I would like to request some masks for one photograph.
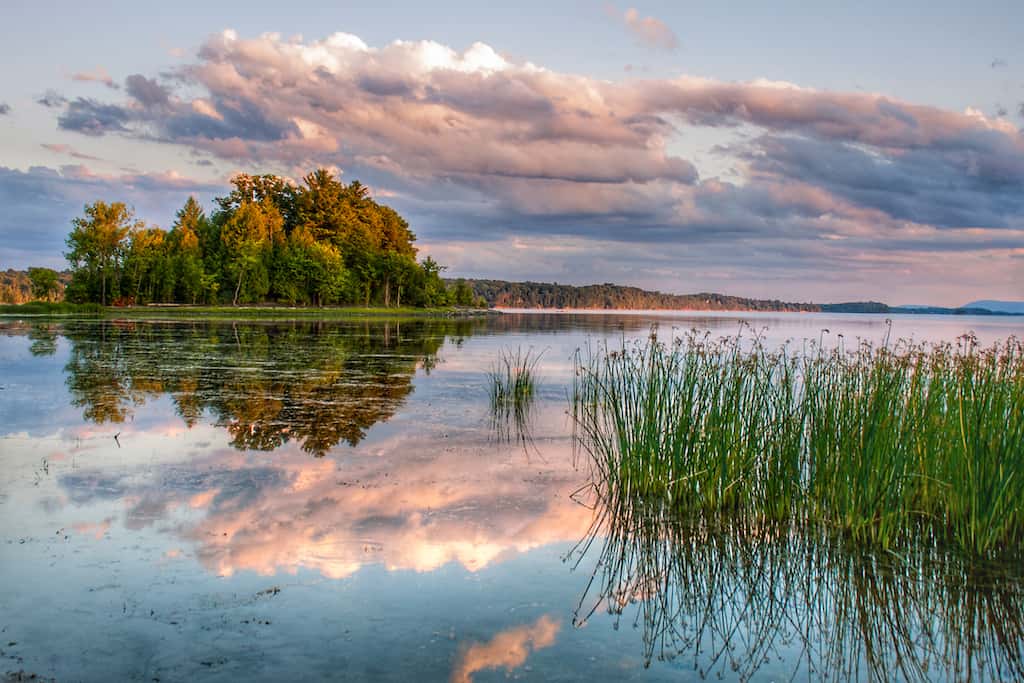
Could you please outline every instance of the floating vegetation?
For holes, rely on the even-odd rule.
[[[616,629],[624,617],[642,632],[645,665],[656,659],[690,664],[701,676],[747,680],[757,675],[778,679],[871,680],[1024,680],[1024,579],[1019,562],[974,561],[957,552],[922,543],[900,553],[865,550],[861,544],[823,534],[794,533],[787,523],[729,518],[684,519],[662,504],[620,500],[617,507],[603,507],[590,534],[575,549],[579,556],[590,547],[600,547],[600,557],[577,608],[573,624],[581,626],[599,609],[614,615]]]
[[[665,345],[654,332],[646,342],[577,355],[573,399],[575,443],[590,455],[594,476],[614,509],[617,499],[657,501],[676,513],[692,517],[730,516],[736,522],[786,521],[794,529],[827,532],[885,550],[919,542],[954,547],[974,556],[993,556],[1019,548],[1024,540],[1024,344],[1013,338],[983,350],[968,336],[956,344],[926,345],[903,341],[877,348],[865,342],[848,351],[844,347],[767,350],[756,337],[715,340],[694,334]]]
[[[510,349],[503,349],[488,373],[489,383],[489,405],[492,430],[501,441],[519,441],[525,445],[531,442],[530,430],[531,416],[536,391],[537,377],[536,367],[543,353],[535,353],[531,346],[524,352],[522,348]]]

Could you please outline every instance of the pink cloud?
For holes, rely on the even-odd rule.
[[[678,37],[666,23],[652,16],[642,17],[636,8],[629,8],[622,14],[622,19],[626,27],[640,44],[649,47],[670,50],[676,49],[679,45]]]
[[[118,90],[119,86],[110,75],[103,67],[97,67],[90,71],[77,72],[72,75],[72,80],[80,82],[96,82],[104,85],[111,89]]]

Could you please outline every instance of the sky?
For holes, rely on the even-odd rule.
[[[347,181],[358,179],[410,221],[421,253],[448,265],[447,275],[582,284],[613,282],[678,293],[706,292],[795,301],[879,300],[894,304],[960,305],[976,299],[1024,299],[1024,14],[1024,2],[820,2],[811,13],[806,3],[544,2],[353,3],[292,1],[267,8],[244,2],[104,3],[5,0],[0,46],[0,267],[64,266],[62,252],[71,221],[92,200],[126,201],[143,220],[168,229],[189,194],[211,207],[234,173],[276,173],[297,181],[316,167],[331,168]]]

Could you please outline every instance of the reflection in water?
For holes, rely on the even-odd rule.
[[[487,643],[473,643],[462,651],[452,671],[451,679],[452,683],[469,683],[474,673],[482,670],[504,668],[508,674],[524,664],[531,652],[552,646],[560,629],[560,622],[545,614],[531,624],[507,629],[499,633]]]
[[[570,443],[565,439],[545,441],[541,458],[525,467],[523,453],[513,445],[498,447],[463,431],[460,447],[453,446],[449,437],[452,427],[421,429],[374,437],[344,457],[310,459],[296,444],[285,445],[269,459],[214,445],[189,453],[187,459],[154,466],[143,461],[124,470],[88,464],[95,456],[82,457],[82,464],[57,476],[61,493],[78,508],[89,509],[107,499],[122,503],[124,528],[134,531],[169,529],[206,571],[223,578],[250,571],[266,576],[310,570],[330,579],[350,578],[363,567],[374,564],[390,571],[428,572],[454,563],[473,573],[549,544],[571,542],[587,530],[593,514],[561,494],[578,486],[579,474],[570,467]],[[215,441],[214,427],[197,427],[199,441]],[[99,524],[82,529],[102,535]],[[142,439],[134,434],[132,445]]]
[[[635,608],[634,624],[642,629],[645,661],[691,655],[695,670],[749,680],[767,663],[796,651],[801,655],[782,662],[792,673],[844,680],[929,680],[933,678],[1016,680],[1024,678],[1024,583],[1020,563],[980,566],[939,548],[924,545],[894,553],[869,554],[822,537],[813,537],[771,524],[685,522],[655,507],[621,503],[612,511],[605,507],[576,551],[581,555],[591,546],[600,546],[600,559],[576,611],[576,625],[580,625],[602,607],[618,619]]]
[[[1021,678],[1021,583],[1009,570],[985,572],[932,549],[879,559],[765,528],[695,530],[637,510],[621,509],[591,527],[595,512],[570,499],[587,475],[572,468],[572,441],[565,400],[573,350],[593,336],[646,336],[652,320],[641,316],[505,316],[475,324],[446,321],[330,323],[0,323],[0,451],[0,613],[8,616],[3,647],[23,668],[59,680],[425,680],[498,678],[675,680],[688,674],[687,653],[706,672],[786,679],[795,668],[810,678],[947,677]],[[500,347],[550,347],[530,427],[537,440],[529,455],[516,443],[497,443],[487,429],[486,370]],[[581,620],[596,606],[643,626],[617,633],[596,617],[590,629],[563,629],[579,600],[580,578],[558,560],[584,535],[592,546],[581,572],[602,561],[577,611]],[[736,320],[671,319],[663,325],[715,327],[724,334],[735,331]],[[830,318],[790,317],[817,339],[820,327],[838,328]],[[643,671],[641,654],[677,658]],[[864,335],[883,324],[856,319]],[[782,325],[775,332],[780,339],[798,334]]]
[[[306,452],[321,456],[341,441],[354,446],[363,439],[369,427],[392,416],[411,391],[416,368],[432,369],[446,336],[463,337],[472,331],[471,321],[420,320],[408,322],[368,322],[344,325],[315,322],[230,323],[195,322],[171,324],[109,322],[65,324],[63,334],[72,343],[66,381],[73,405],[83,408],[85,419],[98,423],[125,422],[136,406],[164,394],[171,394],[177,413],[191,427],[207,409],[230,434],[235,448],[268,451],[297,440]]]
[[[57,325],[50,323],[38,323],[32,324],[28,332],[28,337],[33,341],[29,348],[30,352],[33,356],[50,356],[55,354],[57,348],[58,330]]]

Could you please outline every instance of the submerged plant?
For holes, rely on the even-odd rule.
[[[1024,539],[1024,345],[1014,339],[981,351],[967,338],[958,346],[903,343],[876,348],[864,343],[849,353],[841,347],[827,352],[816,344],[809,352],[769,351],[756,339],[731,338],[715,340],[693,334],[665,345],[653,332],[648,341],[577,355],[573,401],[575,443],[591,456],[594,478],[613,499],[660,501],[677,513],[732,516],[748,520],[785,520],[799,527],[821,527],[882,548],[893,548],[916,537],[952,544],[974,555],[990,555],[1018,547]]]
[[[488,373],[489,385],[489,404],[492,429],[501,440],[509,441],[515,439],[525,444],[530,442],[530,422],[537,382],[536,367],[543,353],[535,353],[531,347],[525,350],[521,348],[502,350]]]

